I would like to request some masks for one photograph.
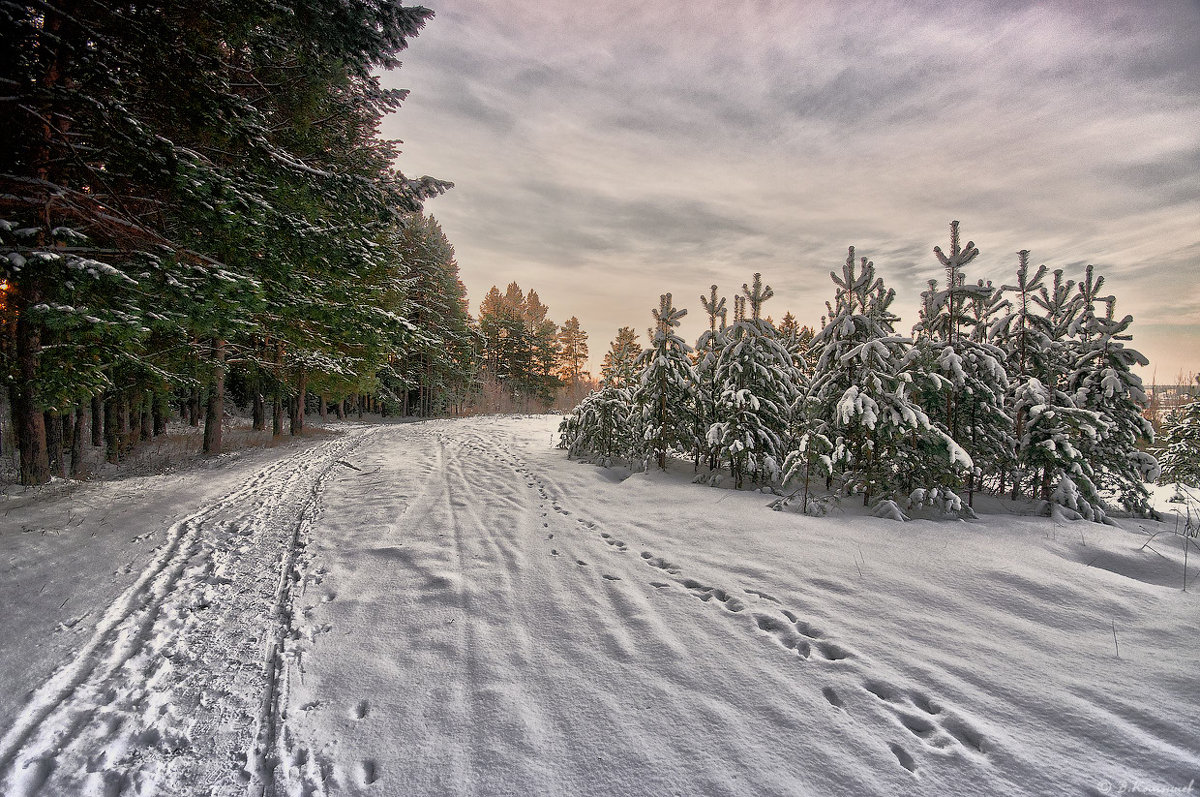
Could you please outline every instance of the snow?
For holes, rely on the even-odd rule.
[[[1120,521],[1122,528],[1020,515],[1021,505],[979,498],[980,520],[892,522],[847,505],[820,519],[769,509],[773,496],[693,485],[691,467],[639,474],[570,462],[553,446],[558,417],[490,417],[389,425],[343,424],[344,434],[221,460],[199,470],[5,495],[0,534],[0,794],[120,794],[638,795],[1099,794],[1186,788],[1200,773],[1200,697],[1195,678],[1197,591],[1181,592],[1183,541],[1168,522]]]

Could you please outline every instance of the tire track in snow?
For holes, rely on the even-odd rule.
[[[33,795],[49,787],[54,793],[156,791],[158,781],[220,785],[211,780],[190,780],[214,766],[222,768],[228,786],[242,788],[254,775],[244,771],[238,776],[233,760],[214,761],[205,757],[218,742],[212,733],[231,722],[247,735],[254,714],[237,712],[247,696],[222,692],[222,682],[235,681],[250,691],[262,687],[261,648],[253,634],[236,653],[236,630],[223,627],[226,620],[247,608],[261,612],[262,598],[224,574],[243,575],[250,564],[269,573],[278,556],[287,557],[276,536],[295,516],[295,500],[306,501],[305,486],[312,484],[363,437],[360,431],[292,453],[255,472],[245,483],[167,529],[161,549],[133,583],[105,612],[83,648],[34,692],[0,742],[0,782],[6,795]],[[253,629],[254,615],[241,618]],[[230,659],[217,658],[214,651],[229,653]],[[217,522],[232,513],[234,522]],[[208,611],[221,602],[219,612]]]

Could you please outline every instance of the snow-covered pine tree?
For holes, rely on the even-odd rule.
[[[1181,484],[1200,489],[1200,378],[1198,378],[1190,400],[1170,412],[1165,419],[1153,450],[1161,467],[1160,482]]]
[[[809,401],[814,422],[809,432],[822,435],[832,443],[829,465],[847,493],[863,493],[865,506],[874,498],[906,500],[919,490],[921,499],[942,487],[923,481],[933,456],[971,466],[970,456],[935,427],[911,395],[914,382],[930,377],[904,367],[912,340],[894,334],[894,325],[899,319],[889,310],[896,294],[877,277],[873,263],[865,257],[856,265],[852,246],[841,274],[830,272],[836,288],[826,324],[813,338],[812,348],[817,357]]]
[[[697,467],[700,455],[706,458],[709,469],[715,471],[721,464],[720,449],[708,442],[708,429],[715,422],[720,389],[716,380],[716,368],[721,355],[727,344],[727,298],[718,296],[718,286],[713,284],[707,297],[702,295],[700,299],[709,321],[709,328],[701,334],[696,346],[697,359],[696,364],[698,379],[694,437],[700,443],[697,447]]]
[[[799,484],[802,510],[807,514],[823,514],[824,506],[810,500],[811,484],[814,478],[829,478],[833,474],[830,454],[835,446],[826,434],[830,425],[820,417],[812,382],[804,368],[797,364],[797,372],[799,377],[798,394],[789,411],[790,418],[789,441],[783,464],[783,485]],[[807,345],[799,352],[792,351],[792,363],[808,361],[809,355]],[[779,510],[790,501],[791,495],[775,506]]]
[[[936,246],[934,252],[946,273],[946,288],[939,290],[936,280],[930,280],[928,289],[922,294],[922,307],[914,332],[917,344],[909,355],[910,362],[922,362],[922,370],[937,377],[922,384],[917,397],[931,419],[949,437],[968,450],[974,465],[963,473],[960,462],[935,459],[943,465],[942,473],[932,472],[931,477],[945,486],[966,484],[969,506],[980,481],[985,477],[998,483],[1014,456],[1015,442],[1012,435],[1012,422],[1003,405],[1008,388],[1003,351],[983,341],[985,334],[981,329],[983,318],[995,301],[991,284],[968,284],[963,269],[979,252],[972,241],[961,247],[958,221],[952,221],[949,255]]]
[[[1080,445],[1094,473],[1097,486],[1115,497],[1126,510],[1145,516],[1152,513],[1145,482],[1157,478],[1159,466],[1154,457],[1142,449],[1153,441],[1153,427],[1143,413],[1149,403],[1140,378],[1131,369],[1136,365],[1145,366],[1149,361],[1139,352],[1124,345],[1133,337],[1127,333],[1133,319],[1129,314],[1120,319],[1115,318],[1115,297],[1101,295],[1105,277],[1095,274],[1094,267],[1088,264],[1083,281],[1078,286],[1081,309],[1075,324],[1078,336],[1078,356],[1066,380],[1066,389],[1076,407],[1093,411],[1102,419],[1105,430],[1101,439],[1084,439]]]
[[[642,351],[642,347],[637,341],[637,333],[630,327],[620,327],[616,336],[610,345],[610,350],[606,352],[601,367],[601,377],[605,386],[630,387],[638,380],[637,360]]]
[[[633,435],[637,425],[632,416],[634,408],[630,387],[606,384],[583,399],[571,414],[565,417],[559,427],[560,437],[559,447],[567,450],[569,457],[588,458],[606,467],[619,460],[627,460],[634,456],[639,447]]]
[[[408,342],[393,334],[386,345],[390,361],[380,372],[381,389],[399,413],[428,417],[446,412],[472,394],[477,366],[473,350],[474,337],[470,327],[465,288],[459,278],[453,248],[436,220],[422,214],[410,214],[385,241],[396,257],[392,272],[395,281],[390,290],[381,294],[378,306],[380,313],[398,313],[412,325]],[[326,374],[316,380],[315,387],[320,388],[323,382],[330,394],[342,396],[355,391],[354,374],[338,379]]]
[[[674,331],[688,311],[674,307],[671,293],[660,296],[660,307],[652,311],[655,322],[649,347],[641,354],[638,361],[641,372],[633,398],[637,411],[641,450],[655,461],[658,467],[665,470],[668,451],[675,449],[692,451],[697,374],[688,356],[691,347]]]
[[[1017,408],[1016,395],[1032,379],[1038,379],[1039,386],[1047,371],[1053,347],[1050,318],[1038,311],[1039,305],[1035,298],[1044,287],[1044,279],[1049,269],[1041,264],[1031,276],[1029,272],[1028,249],[1018,252],[1018,264],[1015,284],[1004,284],[1000,290],[1001,295],[1012,295],[1006,307],[989,326],[988,335],[1005,353],[1006,372],[1009,378],[1009,388],[1005,401],[1006,410],[1014,423],[1014,438],[1017,444],[1014,461],[1009,473],[1012,483],[1012,499],[1017,499],[1026,471],[1023,443],[1027,419],[1025,413]]]
[[[794,315],[789,311],[784,316],[778,328],[780,341],[792,356],[793,364],[806,374],[811,372],[813,364],[808,358],[809,345],[815,333],[813,329],[806,325],[800,325]]]
[[[1049,504],[1056,504],[1088,520],[1102,521],[1107,517],[1096,486],[1093,470],[1083,448],[1099,441],[1107,432],[1107,424],[1098,413],[1077,406],[1065,388],[1070,364],[1078,358],[1072,336],[1080,309],[1080,298],[1074,293],[1075,281],[1064,278],[1064,271],[1056,268],[1048,285],[1044,279],[1044,270],[1039,268],[1032,280],[1018,276],[1018,313],[1024,314],[1025,296],[1041,310],[1036,319],[1032,313],[1016,319],[1020,337],[1014,340],[1012,321],[1007,319],[1010,338],[1007,347],[1030,372],[1012,391],[1010,408],[1018,429],[1017,468],[1014,473],[1014,497],[1028,484],[1034,495]],[[1027,270],[1027,254],[1021,256],[1020,264]]]
[[[762,283],[761,274],[755,273],[751,284],[743,284],[739,317],[729,332],[727,344],[719,356],[713,377],[717,393],[714,420],[707,433],[707,442],[721,456],[728,460],[736,486],[740,488],[748,475],[755,483],[780,478],[787,449],[791,407],[799,395],[800,374],[794,365],[790,354],[777,338],[774,328],[763,319],[762,307],[773,295],[773,289]],[[748,305],[749,317],[744,314]]]

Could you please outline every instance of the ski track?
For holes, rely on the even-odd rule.
[[[312,618],[317,606],[337,598],[330,592],[305,609],[299,598],[326,575],[313,567],[305,542],[321,514],[325,480],[372,430],[368,427],[290,455],[260,470],[217,502],[169,527],[158,554],[127,591],[108,608],[79,654],[36,690],[0,743],[0,790],[5,796],[188,794],[201,782],[210,794],[324,795],[386,784],[391,764],[365,752],[348,759],[318,738],[307,738],[287,723],[292,688],[305,677],[304,657],[315,637],[331,630]],[[405,425],[399,434],[410,447],[408,473],[424,475],[401,500],[404,525],[446,535],[445,560],[406,560],[427,579],[422,598],[459,614],[446,655],[460,679],[446,684],[445,714],[468,740],[446,754],[445,793],[470,794],[474,777],[488,765],[489,732],[502,731],[508,745],[545,750],[554,719],[515,716],[500,729],[488,725],[516,705],[536,714],[537,699],[524,700],[519,682],[500,696],[491,688],[536,655],[526,631],[538,626],[520,601],[522,572],[532,567],[570,568],[559,587],[595,591],[597,604],[610,607],[613,621],[596,632],[617,659],[633,646],[620,618],[646,589],[696,608],[699,622],[735,624],[748,642],[773,648],[781,667],[798,666],[798,687],[817,690],[831,711],[851,715],[873,727],[872,738],[887,739],[883,754],[916,779],[931,757],[955,756],[986,767],[993,745],[961,711],[918,685],[891,683],[830,624],[815,624],[729,567],[719,579],[700,578],[686,562],[622,540],[623,532],[594,519],[545,471],[520,454],[522,443],[484,421],[452,427],[436,423]],[[537,539],[521,539],[480,507],[498,508],[509,520],[532,520],[548,553],[545,564],[530,564]],[[471,621],[483,612],[512,618],[518,644],[496,645],[486,624]],[[665,621],[645,627],[673,649],[687,648]],[[371,703],[363,696],[345,708],[353,722],[369,722]],[[812,578],[804,588],[843,595],[844,584]],[[471,575],[487,571],[486,607],[479,606]]]
[[[69,794],[191,794],[201,782],[212,793],[274,794],[274,757],[285,700],[285,637],[291,632],[293,592],[306,529],[318,510],[323,477],[364,438],[368,430],[355,430],[340,437],[290,454],[255,472],[241,487],[167,528],[157,554],[127,590],[104,611],[94,631],[75,656],[36,689],[0,742],[0,791],[11,797]]]
[[[898,686],[873,676],[871,662],[832,635],[818,629],[771,594],[752,586],[722,587],[685,576],[686,568],[647,549],[637,555],[653,577],[645,582],[655,590],[672,589],[717,609],[726,621],[740,623],[750,635],[764,637],[780,649],[780,653],[816,667],[823,683],[818,688],[833,709],[844,712],[864,710],[877,720],[883,720],[893,740],[887,744],[898,766],[917,776],[923,755],[958,755],[985,765],[992,745],[965,715],[919,687]],[[535,492],[539,507],[573,520],[577,531],[605,544],[611,554],[629,554],[631,546],[578,509],[567,509],[567,493],[546,473],[537,471],[515,452],[516,446],[481,442],[473,450],[516,472],[526,486]],[[849,590],[839,582],[817,578],[807,584],[815,590],[841,595]],[[617,588],[624,577],[601,571],[600,577],[609,589]],[[583,559],[572,560],[581,570],[590,566]],[[857,701],[854,697],[868,697],[869,701]]]

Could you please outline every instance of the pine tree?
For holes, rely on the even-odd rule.
[[[874,264],[864,256],[856,266],[853,246],[840,275],[830,272],[836,288],[834,303],[828,305],[828,321],[812,340],[818,358],[808,401],[815,421],[810,433],[830,440],[829,469],[842,480],[843,491],[863,494],[865,506],[875,497],[884,500],[907,500],[909,496],[941,495],[942,484],[935,481],[946,462],[971,467],[971,459],[954,441],[933,426],[912,395],[914,385],[932,377],[909,368],[913,363],[907,357],[912,345],[911,340],[894,334],[894,324],[899,320],[889,309],[896,295],[876,275]]]
[[[643,347],[637,342],[637,333],[630,327],[621,327],[618,331],[615,339],[611,342],[609,351],[605,353],[601,368],[601,375],[604,386],[625,387],[632,386],[637,380],[636,364]]]
[[[495,382],[504,395],[517,401],[527,400],[536,392],[537,382],[533,356],[534,340],[523,314],[524,294],[514,281],[502,295],[494,285],[480,304],[479,325],[483,340],[482,361],[486,378]]]
[[[976,489],[982,478],[991,477],[998,483],[1016,455],[1011,420],[1004,406],[1009,384],[1004,367],[1005,352],[985,342],[987,317],[999,311],[999,301],[989,283],[968,284],[963,269],[979,252],[972,241],[961,247],[958,221],[952,221],[950,254],[935,246],[934,252],[946,273],[946,288],[939,290],[937,280],[930,280],[928,289],[922,294],[922,307],[914,332],[916,346],[909,360],[921,363],[920,371],[934,375],[918,393],[918,400],[938,429],[970,453],[973,465],[963,474],[957,460],[945,461],[942,472],[931,476],[945,487],[967,485],[970,506]]]
[[[1088,520],[1103,521],[1106,515],[1086,449],[1100,441],[1108,432],[1107,422],[1097,413],[1077,406],[1072,395],[1066,391],[1068,368],[1079,356],[1073,336],[1081,306],[1073,280],[1065,279],[1063,269],[1054,270],[1048,285],[1040,268],[1033,279],[1022,279],[1019,271],[1027,269],[1027,255],[1021,256],[1017,283],[1024,286],[1018,296],[1018,308],[1024,304],[1024,295],[1040,310],[1039,319],[1021,309],[1020,339],[1010,341],[1008,347],[1031,372],[1013,389],[1011,409],[1019,431],[1017,453],[1018,468],[1014,475],[1014,496],[1027,481],[1038,499],[1065,508]]]
[[[815,334],[815,330],[811,326],[801,325],[790,311],[785,314],[778,328],[780,341],[791,355],[793,364],[807,375],[811,373],[813,364],[809,359],[808,354],[811,342]]]
[[[787,437],[790,420],[790,410],[799,394],[800,377],[793,364],[791,355],[777,339],[775,330],[762,316],[762,305],[773,296],[773,289],[762,283],[761,274],[755,273],[752,283],[742,285],[744,303],[750,308],[750,315],[735,322],[715,368],[713,379],[718,391],[713,420],[706,437],[711,448],[729,461],[736,486],[740,488],[748,475],[755,482],[780,478],[788,442]]]
[[[1154,451],[1161,468],[1160,483],[1176,483],[1200,488],[1200,379],[1198,379],[1189,401],[1168,413],[1156,442]]]
[[[638,362],[641,373],[633,398],[638,414],[641,450],[654,459],[658,467],[665,470],[668,451],[685,447],[690,450],[693,429],[694,397],[697,375],[687,355],[691,348],[675,332],[687,310],[674,308],[671,293],[660,296],[660,307],[652,311],[655,324],[650,345],[640,356]]]
[[[1080,312],[1076,325],[1079,338],[1079,355],[1066,379],[1066,391],[1071,394],[1074,406],[1095,412],[1102,420],[1105,432],[1099,440],[1083,439],[1081,447],[1099,488],[1115,496],[1126,510],[1142,515],[1152,514],[1145,482],[1158,477],[1158,462],[1141,448],[1153,441],[1153,426],[1142,414],[1149,403],[1140,378],[1131,370],[1135,365],[1145,366],[1149,363],[1141,353],[1124,345],[1131,337],[1127,332],[1134,319],[1128,315],[1120,319],[1115,318],[1115,297],[1100,295],[1105,279],[1095,274],[1093,266],[1089,265],[1079,286]]]
[[[1052,348],[1051,325],[1048,317],[1037,312],[1038,304],[1036,298],[1044,287],[1044,277],[1049,271],[1045,265],[1040,265],[1031,277],[1029,272],[1028,249],[1018,252],[1018,265],[1015,284],[1004,284],[1000,290],[1001,295],[1012,295],[1001,313],[989,326],[988,335],[1005,353],[1006,372],[1009,378],[1009,388],[1005,401],[1006,409],[1014,424],[1014,436],[1017,446],[1009,475],[1012,479],[1012,499],[1016,499],[1028,464],[1024,441],[1030,440],[1024,435],[1027,418],[1024,411],[1018,409],[1016,396],[1033,378],[1040,382],[1048,372]]]
[[[558,361],[559,377],[572,392],[580,382],[590,378],[590,374],[584,369],[588,356],[587,333],[582,330],[577,317],[573,316],[564,323],[558,335],[559,356]]]
[[[389,401],[396,401],[399,412],[430,416],[443,413],[466,399],[471,392],[475,367],[472,336],[464,286],[459,278],[453,248],[436,220],[422,214],[410,214],[396,230],[389,244],[397,259],[392,269],[390,290],[379,298],[377,306],[381,312],[398,314],[411,325],[407,335],[390,335],[384,346],[385,365],[380,371],[382,392]],[[355,384],[326,374],[322,380],[333,395],[346,395]]]
[[[531,289],[520,306],[531,342],[531,370],[526,380],[526,390],[547,407],[553,402],[555,393],[561,384],[562,339],[558,325],[548,318],[549,309],[541,302],[537,292]]]
[[[716,376],[717,365],[728,342],[727,309],[727,298],[718,296],[718,285],[710,285],[709,296],[700,296],[701,304],[708,316],[709,327],[698,339],[696,349],[697,390],[694,438],[696,442],[697,467],[700,457],[706,457],[709,470],[715,470],[721,465],[721,448],[708,440],[708,430],[717,419],[717,406],[720,396],[720,388]]]
[[[560,447],[568,450],[568,456],[576,458],[589,458],[606,467],[617,461],[633,458],[640,447],[634,436],[637,425],[633,417],[635,409],[630,388],[608,384],[590,394],[560,423]]]

